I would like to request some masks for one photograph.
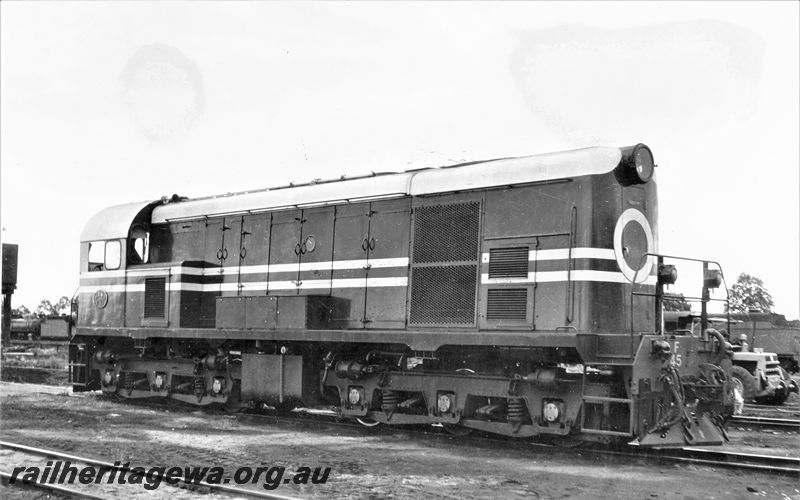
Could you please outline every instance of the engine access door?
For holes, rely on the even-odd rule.
[[[375,329],[394,328],[404,328],[406,323],[406,303],[408,275],[411,205],[410,197],[398,200],[375,202],[371,203],[369,222],[369,237],[367,241],[366,301],[365,322],[367,328]]]
[[[360,203],[336,207],[333,249],[332,282],[332,295],[337,301],[338,306],[331,311],[330,319],[332,328],[359,329],[364,327],[366,291],[366,274],[368,243],[370,203]]]
[[[297,294],[299,275],[300,253],[300,242],[302,214],[302,210],[290,210],[273,214],[271,230],[269,261],[269,279],[268,290],[270,295],[284,295]]]
[[[299,270],[298,293],[302,295],[328,295],[331,290],[331,275],[333,251],[334,216],[335,212],[332,207],[325,207],[303,210],[301,225],[301,232],[298,244],[295,248],[299,251],[300,263]]]

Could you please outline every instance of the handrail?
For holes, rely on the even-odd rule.
[[[710,264],[714,264],[719,270],[723,285],[726,292],[726,299],[713,299],[709,297],[684,297],[685,299],[694,300],[698,300],[702,303],[710,301],[716,301],[729,303],[729,292],[722,268],[721,264],[717,261],[670,255],[662,254],[651,252],[645,252],[641,256],[631,284],[630,305],[630,323],[631,353],[633,349],[634,320],[633,307],[633,295],[648,296],[656,297],[655,293],[651,294],[644,292],[637,292],[633,290],[633,285],[637,284],[638,273],[642,270],[646,258],[651,256],[660,258],[663,262],[663,258],[695,262],[700,262],[704,264],[704,269]],[[730,308],[726,307],[726,314],[729,324],[730,322]],[[660,325],[656,325],[656,330],[663,335],[663,330]],[[652,272],[652,268],[648,272]],[[656,283],[656,287],[660,286]]]

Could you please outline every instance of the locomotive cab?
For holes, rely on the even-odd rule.
[[[78,326],[108,326],[119,327],[124,326],[124,315],[126,296],[126,277],[128,269],[134,265],[146,261],[147,228],[152,207],[161,202],[142,202],[111,207],[101,211],[93,216],[86,225],[81,235],[80,268],[81,292],[78,297]]]

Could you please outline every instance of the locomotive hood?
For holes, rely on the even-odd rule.
[[[591,147],[571,151],[511,158],[498,159],[404,172],[379,174],[359,178],[317,181],[313,183],[201,198],[158,206],[153,210],[152,223],[160,223],[176,220],[288,208],[314,206],[408,196],[416,196],[546,181],[586,175],[609,173],[620,164],[624,152],[618,147]]]

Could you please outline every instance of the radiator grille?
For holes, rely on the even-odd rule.
[[[477,259],[479,239],[479,224],[480,204],[476,202],[445,205],[417,207],[415,210],[413,259],[413,263],[438,263],[464,261],[472,261]]]
[[[487,314],[486,318],[489,320],[517,320],[522,321],[526,320],[527,296],[527,289],[489,289],[487,297]]]
[[[472,325],[475,321],[475,297],[477,285],[479,242],[480,203],[475,202],[416,207],[414,211],[414,238],[412,262],[412,275],[409,323],[414,324],[439,325]]]
[[[144,316],[144,318],[165,318],[166,278],[150,278],[145,280]]]
[[[489,278],[526,278],[528,274],[528,247],[516,247],[514,248],[504,248],[490,249],[490,256],[488,270]]]
[[[416,268],[412,270],[412,285],[410,322],[418,324],[461,324],[468,325],[474,323],[475,308],[476,267],[472,265],[459,265],[457,266],[440,266]]]

